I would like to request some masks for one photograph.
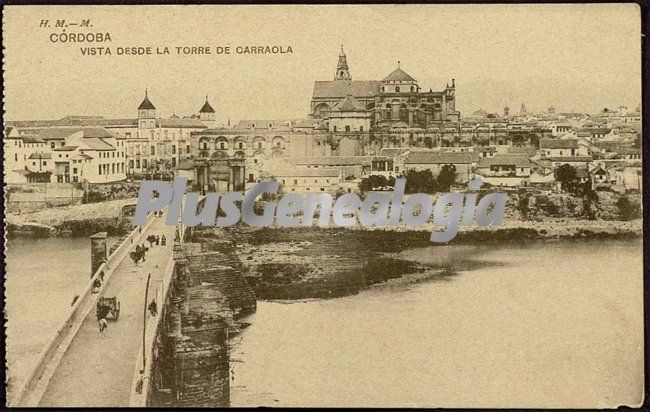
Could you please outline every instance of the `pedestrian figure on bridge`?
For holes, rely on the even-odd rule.
[[[148,308],[151,314],[151,316],[157,316],[157,304],[155,300],[154,300],[149,304]]]
[[[156,235],[155,238],[155,244],[158,245],[160,244],[160,236]]]
[[[108,325],[106,318],[102,318],[98,320],[99,326],[99,331],[102,337],[105,337],[105,330],[107,329]]]
[[[164,246],[166,245],[166,239],[165,235],[162,235],[161,240],[161,245]]]
[[[101,286],[101,282],[99,279],[95,279],[93,283],[92,289],[92,293],[99,293],[100,288]]]

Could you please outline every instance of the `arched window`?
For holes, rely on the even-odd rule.
[[[348,132],[352,131],[351,130],[350,126],[348,125],[345,126],[345,131]]]
[[[384,93],[385,92],[385,88],[383,85],[381,88],[381,92]]]
[[[398,93],[400,92],[400,90],[399,86],[396,86],[395,88],[395,92]]]
[[[225,149],[225,144],[224,142],[220,142],[220,149]]]
[[[415,91],[415,87],[413,86],[411,86],[411,92],[414,92]]]

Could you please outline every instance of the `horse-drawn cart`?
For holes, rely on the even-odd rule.
[[[118,320],[120,312],[120,301],[115,297],[99,297],[97,304],[97,320],[106,319],[108,314],[110,314],[116,322]]]

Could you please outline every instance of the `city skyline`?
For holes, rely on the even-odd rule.
[[[13,36],[6,36],[6,63],[16,69],[5,73],[5,118],[12,120],[57,119],[68,115],[93,115],[108,118],[133,118],[146,87],[161,117],[196,114],[208,93],[220,123],[245,119],[290,119],[307,117],[314,80],[332,80],[341,43],[345,45],[352,80],[382,79],[401,62],[401,67],[418,80],[422,89],[440,90],[455,77],[458,110],[465,116],[480,108],[501,114],[505,105],[515,114],[523,102],[529,111],[542,111],[554,105],[559,112],[572,110],[593,113],[605,107],[612,109],[622,105],[634,110],[641,102],[640,25],[638,6],[600,4],[543,6],[528,5],[415,6],[419,13],[397,6],[373,6],[373,13],[353,6],[334,6],[281,8],[267,7],[184,7],[182,15],[195,29],[186,31],[187,25],[162,8],[138,7],[139,13],[111,12],[94,21],[98,32],[109,32],[113,40],[103,46],[208,45],[268,45],[291,46],[293,53],[262,55],[130,57],[122,56],[80,56],[79,47],[100,44],[52,43],[47,38],[51,30],[33,32],[42,19],[92,18],[106,7],[85,7],[83,13],[73,7],[50,7],[36,16],[23,9],[6,8],[7,25],[34,26],[34,30],[6,30]],[[23,95],[40,96],[37,103],[20,99]],[[255,27],[254,21],[264,16],[269,25]],[[42,59],[54,46],[60,51],[52,58]],[[69,93],[73,84],[88,93]],[[614,35],[602,36],[602,28],[607,26]],[[290,23],[297,18],[304,20],[298,27]],[[396,34],[387,37],[386,29]],[[379,43],[374,38],[390,39]]]

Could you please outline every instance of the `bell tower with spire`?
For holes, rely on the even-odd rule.
[[[206,99],[204,104],[200,110],[198,114],[198,118],[209,128],[215,128],[215,111],[208,101],[208,96],[206,93]]]
[[[138,128],[142,129],[149,128],[155,128],[155,107],[148,98],[148,91],[149,90],[145,89],[145,95],[144,99],[138,108]]]
[[[340,52],[335,76],[334,80],[352,80],[349,72],[349,68],[347,62],[346,55],[343,49],[343,45],[341,45],[341,52]]]

